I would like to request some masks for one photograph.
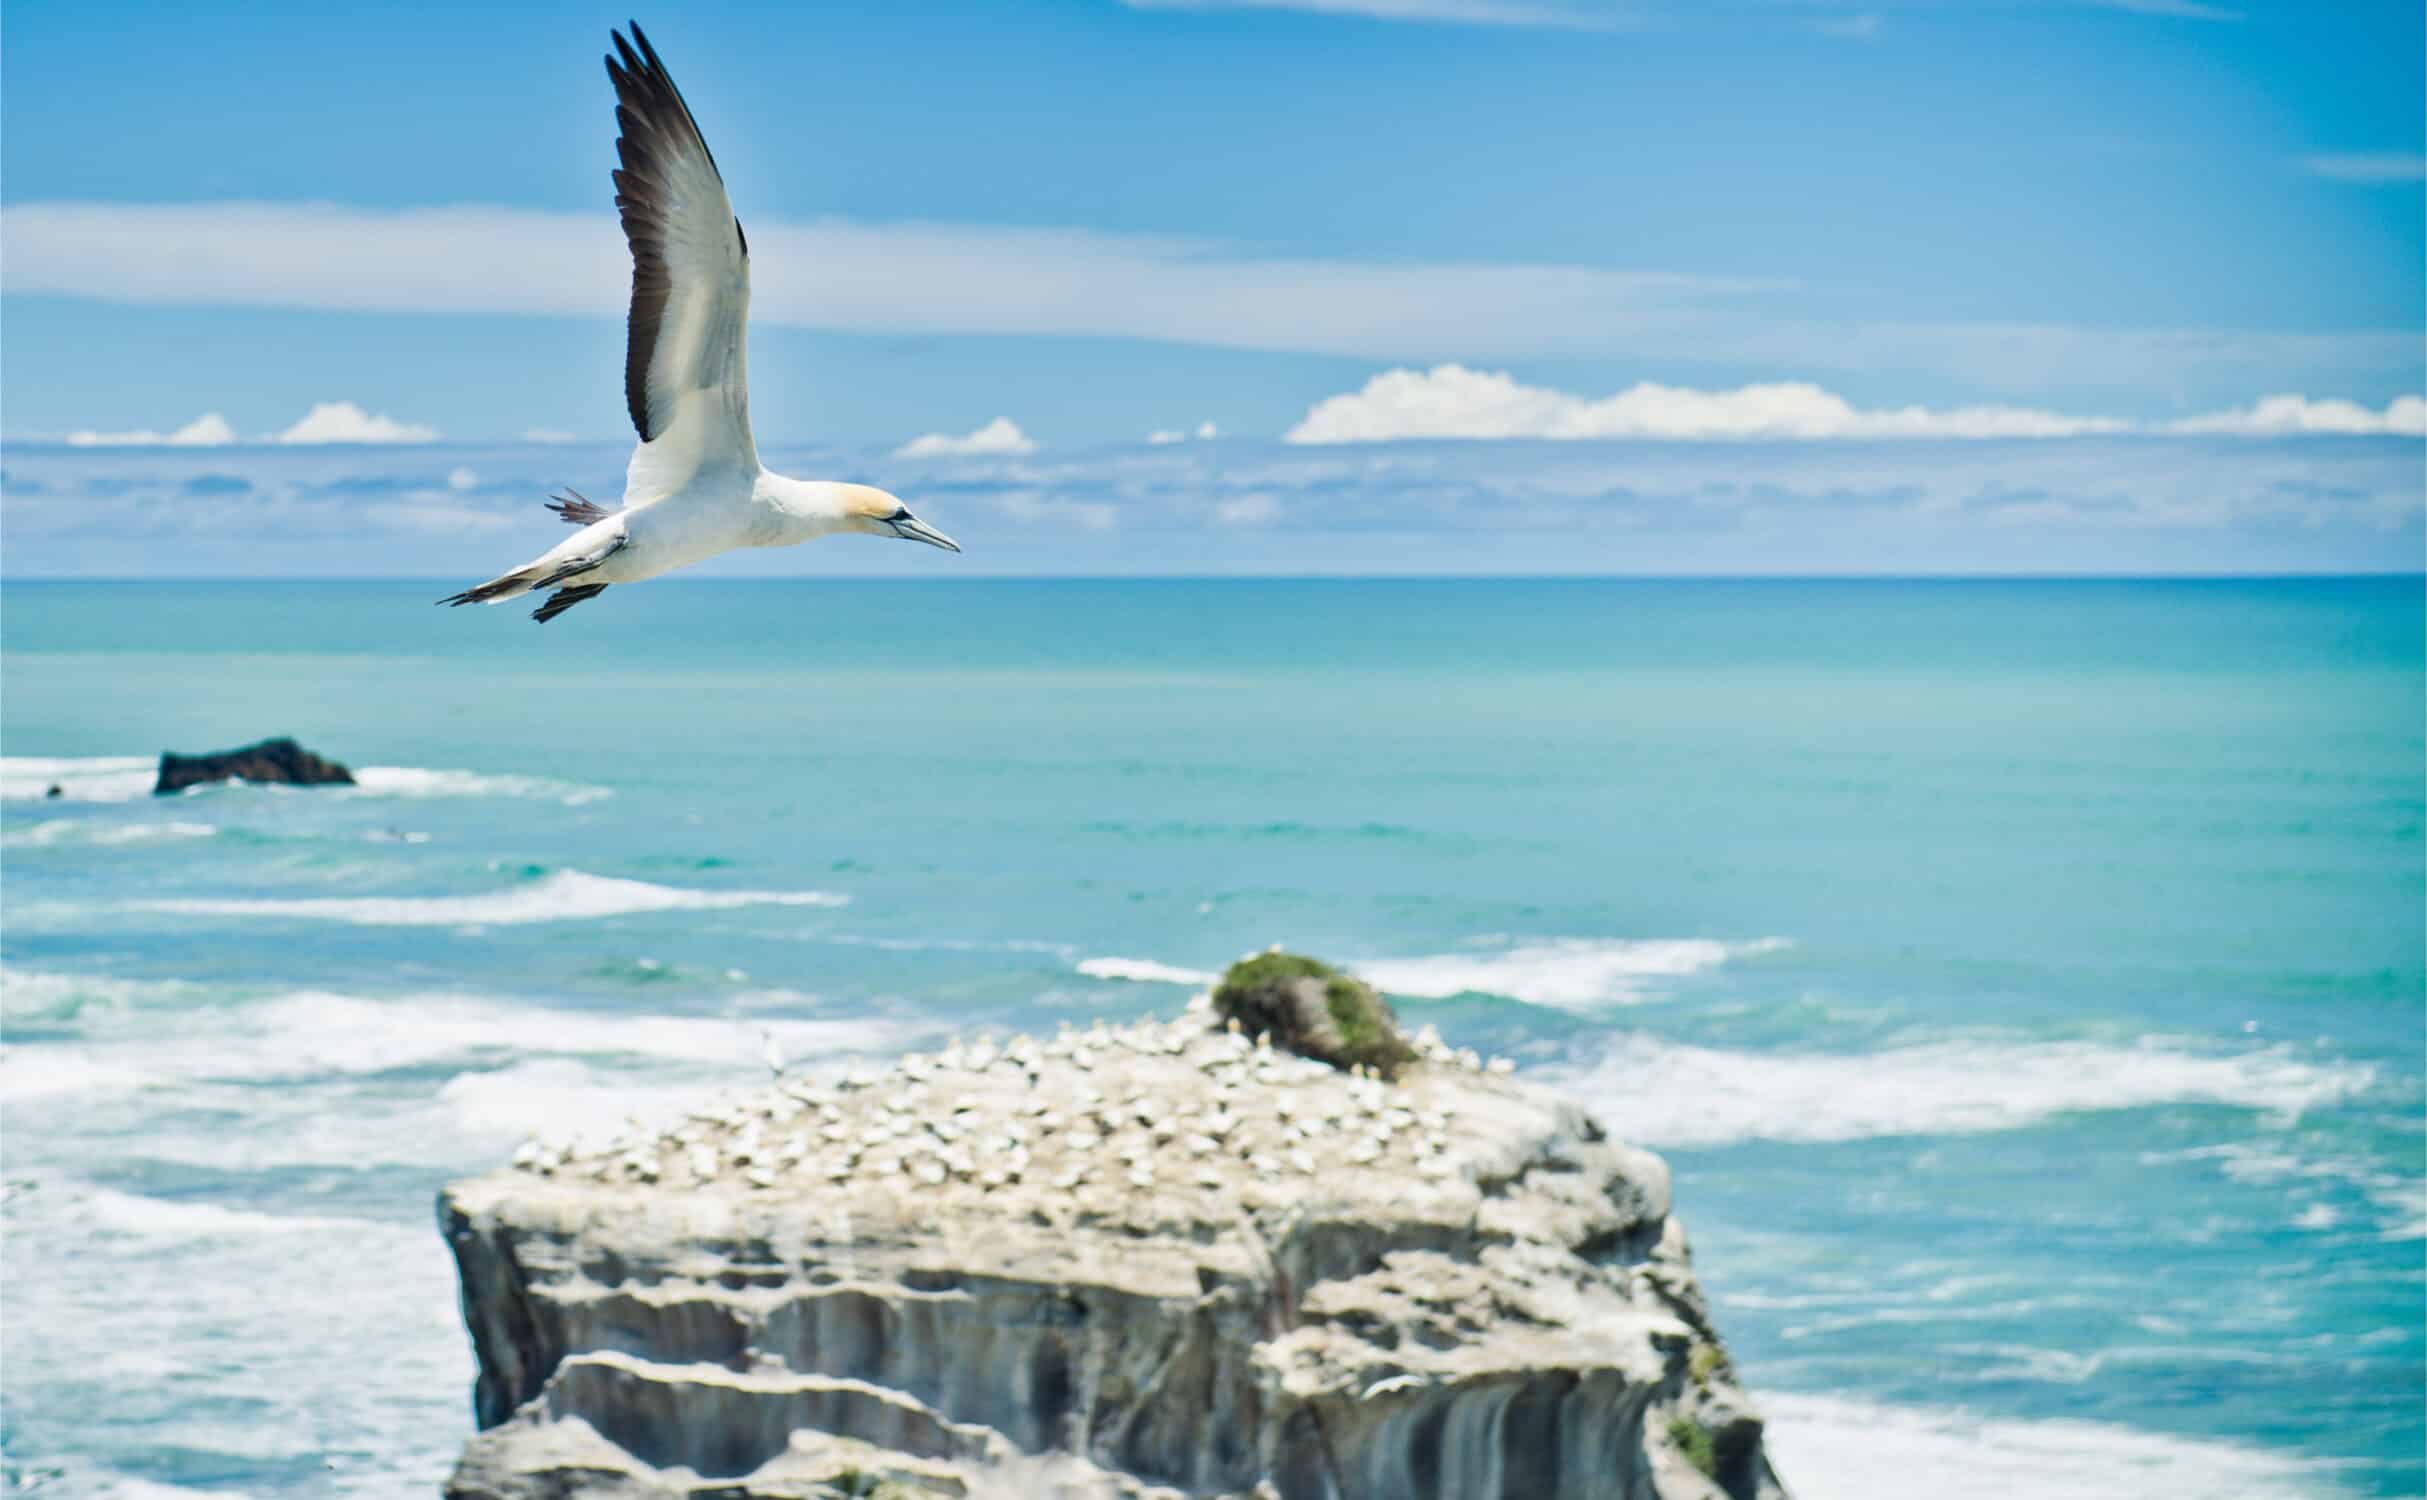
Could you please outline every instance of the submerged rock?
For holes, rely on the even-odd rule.
[[[347,767],[302,748],[293,738],[279,737],[229,751],[188,756],[172,752],[163,752],[153,794],[168,795],[190,786],[233,779],[262,783],[303,785],[354,784],[354,778]]]
[[[1200,1007],[1177,1021],[960,1045],[825,1086],[797,1082],[609,1142],[525,1146],[512,1167],[448,1187],[438,1203],[478,1361],[475,1435],[447,1486],[457,1500],[599,1495],[767,1500],[842,1495],[1287,1500],[1772,1500],[1783,1495],[1695,1284],[1663,1162],[1613,1141],[1576,1105],[1420,1036],[1394,1083],[1258,1046]]]

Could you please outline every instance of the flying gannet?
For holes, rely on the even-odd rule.
[[[788,479],[761,466],[749,424],[745,345],[750,284],[747,243],[712,155],[689,108],[636,22],[629,42],[618,32],[605,65],[617,94],[620,168],[611,175],[633,265],[625,377],[626,404],[640,440],[629,461],[621,510],[611,512],[569,489],[549,507],[579,531],[567,541],[486,583],[438,601],[443,604],[489,603],[553,588],[532,618],[544,622],[616,584],[642,581],[736,548],[785,546],[845,531],[908,539],[959,552],[956,542],[916,518],[896,497],[869,485]]]

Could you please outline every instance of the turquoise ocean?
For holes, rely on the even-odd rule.
[[[770,1039],[801,1069],[832,1070],[967,1030],[1007,1034],[1173,1010],[1230,958],[1275,942],[1351,964],[1456,1043],[1505,1056],[1667,1158],[1720,1328],[1772,1420],[1775,1461],[1803,1498],[2420,1495],[2427,1428],[2427,880],[2427,597],[2411,579],[2286,581],[670,581],[615,591],[543,630],[513,611],[434,610],[435,583],[10,583],[0,599],[0,1176],[5,1176],[0,1481],[50,1495],[429,1495],[469,1429],[471,1363],[430,1202],[444,1179],[494,1166],[530,1132],[608,1128],[765,1080]],[[358,789],[149,791],[154,758],[287,733],[359,770]]]

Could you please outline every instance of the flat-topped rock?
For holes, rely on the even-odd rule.
[[[455,1497],[926,1495],[1413,1500],[1782,1496],[1703,1306],[1659,1159],[1609,1140],[1581,1108],[1422,1037],[1393,1082],[1260,1047],[1196,1010],[1175,1021],[958,1045],[870,1074],[774,1087],[658,1130],[577,1146],[527,1145],[513,1167],[449,1187],[439,1205],[479,1363],[475,1435],[448,1487]]]

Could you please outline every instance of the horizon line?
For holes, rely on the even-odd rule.
[[[1319,573],[993,573],[917,575],[815,574],[674,578],[650,581],[688,587],[804,583],[948,585],[968,583],[1225,583],[1290,582],[1323,583],[1429,582],[1844,583],[2091,583],[2369,582],[2406,581],[2427,584],[2427,564],[2415,569],[2155,572],[1643,572],[1639,573],[1543,572],[1469,573],[1433,572]],[[0,588],[10,584],[160,585],[206,583],[236,585],[321,584],[445,584],[457,578],[449,573],[361,575],[339,574],[244,575],[240,574],[146,575],[10,574],[0,570]]]

